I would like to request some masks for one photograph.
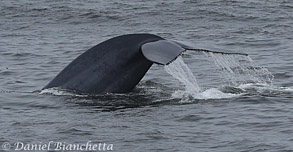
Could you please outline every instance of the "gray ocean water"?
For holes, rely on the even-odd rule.
[[[188,152],[193,151],[199,152],[214,151],[232,152],[239,151],[293,151],[293,15],[293,0],[214,0],[130,1],[122,0],[118,1],[70,0],[25,0],[0,0],[0,143],[2,152],[10,143],[10,150],[14,151],[16,147],[15,143],[20,142],[27,144],[45,144],[51,141],[69,144],[100,143],[113,144],[113,151],[184,151]],[[44,86],[69,63],[83,52],[104,40],[120,35],[131,33],[149,33],[156,34],[167,39],[173,39],[191,43],[195,46],[216,48],[248,53],[258,66],[267,68],[274,76],[273,87],[248,87],[244,93],[238,96],[217,99],[213,98],[199,99],[177,95],[176,91],[185,89],[175,78],[165,72],[164,67],[153,65],[139,85],[132,92],[125,94],[108,94],[93,96],[78,96],[68,93],[43,94],[39,91]],[[183,57],[184,61],[192,71],[202,89],[220,89],[224,92],[235,93],[235,88],[231,90],[218,74],[213,65],[201,53],[187,52]],[[214,96],[212,91],[209,95]]]

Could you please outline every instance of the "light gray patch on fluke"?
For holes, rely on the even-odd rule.
[[[183,48],[179,45],[171,41],[165,40],[157,40],[159,41],[151,42],[147,43],[142,45],[141,49],[143,54],[148,60],[153,62],[159,64],[165,65],[168,64],[178,57],[185,49]]]

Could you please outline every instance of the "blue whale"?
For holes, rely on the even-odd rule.
[[[66,67],[48,84],[43,89],[56,87],[60,88],[74,90],[83,93],[123,93],[131,91],[136,86],[152,65],[154,63],[164,65],[168,64],[177,58],[180,54],[186,50],[209,51],[200,49],[198,50],[178,42],[170,41],[156,35],[150,34],[129,34],[112,38],[101,43],[89,49],[74,60]],[[222,52],[215,52],[218,53],[226,53]]]
[[[82,54],[74,60],[64,69],[47,85],[42,89],[56,87],[73,90],[85,93],[123,93],[131,91],[139,82],[152,65],[153,63],[166,64],[176,58],[184,49],[175,43],[170,42],[158,36],[150,34],[130,34],[116,37],[105,41],[93,47]],[[167,44],[155,44],[161,41]],[[160,47],[166,48],[161,50]],[[161,45],[168,45],[166,46],[159,46]],[[172,48],[169,51],[168,48]],[[156,51],[158,49],[161,51]]]

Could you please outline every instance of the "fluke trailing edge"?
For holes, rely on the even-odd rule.
[[[168,64],[174,60],[186,50],[203,51],[207,51],[209,50],[195,49],[181,43],[167,40],[152,34],[131,34],[127,35],[124,35],[112,38],[101,43],[88,50],[82,54],[73,61],[64,69],[46,86],[43,89],[56,87],[74,90],[85,93],[123,93],[131,91],[140,81],[153,63],[164,65]],[[237,54],[239,53],[231,53],[208,51],[210,52],[226,54]],[[248,55],[246,54],[239,54],[242,55]]]

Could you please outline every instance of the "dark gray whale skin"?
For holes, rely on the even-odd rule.
[[[131,91],[140,81],[151,66],[153,62],[146,59],[142,53],[141,46],[146,43],[153,42],[164,39],[158,36],[150,34],[130,34],[116,37],[105,41],[95,46],[82,54],[74,60],[64,69],[47,85],[43,89],[56,87],[60,88],[73,90],[84,93],[123,93]]]

